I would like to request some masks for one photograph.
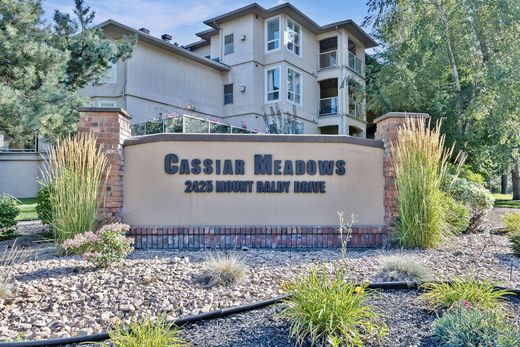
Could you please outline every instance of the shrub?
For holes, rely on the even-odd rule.
[[[447,173],[448,159],[453,151],[444,149],[444,135],[440,135],[440,122],[431,131],[423,119],[407,119],[403,127],[398,130],[399,143],[393,148],[398,198],[397,203],[400,217],[397,226],[396,237],[401,246],[415,248],[429,248],[435,246],[441,241],[444,231],[443,209],[444,195],[441,188]]]
[[[442,309],[450,309],[460,302],[467,302],[474,306],[487,309],[493,309],[501,306],[504,296],[510,293],[506,290],[495,290],[495,284],[487,280],[479,281],[473,278],[469,279],[454,278],[450,283],[444,282],[432,282],[424,284],[422,287],[426,292],[419,297],[419,300],[425,303],[431,309],[435,311]]]
[[[234,254],[222,254],[218,253],[215,255],[211,255],[209,259],[204,263],[204,267],[201,275],[197,277],[197,280],[207,287],[220,286],[232,286],[241,280],[246,275],[246,266],[239,257]]]
[[[390,257],[384,264],[382,271],[378,276],[378,280],[389,282],[394,281],[402,281],[414,283],[429,281],[433,280],[433,276],[431,270],[423,265],[408,258],[395,256],[396,257]]]
[[[518,257],[520,257],[520,231],[519,231],[510,235],[510,240],[512,244],[512,246],[513,254]]]
[[[459,234],[465,232],[469,226],[470,220],[470,213],[468,209],[465,205],[457,201],[452,197],[446,194],[444,202],[444,218],[446,231],[451,234]]]
[[[506,227],[506,231],[510,233],[520,233],[520,212],[515,212],[517,213],[509,213],[504,216],[503,220]]]
[[[67,138],[53,147],[49,154],[48,170],[46,174],[46,183],[50,184],[49,189],[50,202],[52,209],[52,227],[56,243],[60,246],[65,240],[70,239],[86,230],[92,230],[95,224],[97,208],[101,201],[99,193],[107,166],[107,159],[105,154],[96,148],[96,140],[93,134],[81,134],[76,137]]]
[[[504,314],[496,310],[484,310],[474,307],[466,303],[455,305],[453,310],[447,313],[442,317],[436,320],[433,326],[433,336],[436,343],[435,346],[446,347],[486,346],[493,347],[518,347],[519,332],[515,330],[507,320]]]
[[[20,211],[19,207],[17,205],[17,199],[9,195],[5,194],[0,197],[0,239],[2,236],[6,237],[13,234],[15,229],[12,227],[16,226],[16,218]]]
[[[116,326],[113,330],[109,332],[110,340],[110,346],[117,347],[175,347],[188,346],[185,341],[180,338],[178,329],[173,324],[167,323],[164,319],[160,318],[154,322],[149,317],[141,321],[132,320],[130,324],[126,327]]]
[[[104,226],[96,232],[88,232],[76,235],[73,239],[66,240],[63,244],[63,248],[68,252],[81,255],[89,262],[99,267],[107,267],[113,263],[118,261],[124,258],[131,252],[133,241],[125,236],[130,227],[125,224],[115,223]]]
[[[483,230],[483,222],[486,215],[493,207],[494,199],[491,193],[483,186],[469,181],[463,178],[453,178],[452,184],[448,189],[449,194],[455,198],[458,201],[464,204],[470,210],[470,219],[467,231],[471,233],[478,232]]]
[[[4,299],[14,296],[15,290],[13,280],[14,274],[14,270],[17,264],[21,263],[26,258],[27,252],[21,250],[16,247],[16,240],[11,247],[5,250],[3,255],[0,258],[0,299]]]
[[[312,345],[351,346],[363,346],[365,341],[373,339],[379,339],[387,334],[388,329],[377,313],[367,304],[368,296],[365,290],[367,286],[358,286],[345,282],[343,273],[339,272],[335,275],[328,275],[324,268],[314,267],[308,276],[302,277],[286,287],[293,295],[286,301],[287,307],[280,313],[291,320],[290,333],[296,340],[297,345],[303,345],[308,338]]]
[[[39,218],[43,224],[47,225],[51,224],[52,220],[52,207],[50,199],[50,189],[49,185],[43,185],[40,189],[37,194],[37,202],[36,211]]]

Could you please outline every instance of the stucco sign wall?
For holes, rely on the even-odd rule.
[[[123,221],[132,225],[175,226],[230,225],[337,225],[337,211],[344,211],[347,215],[356,214],[356,225],[384,225],[384,189],[383,160],[384,152],[380,142],[339,136],[231,135],[162,134],[129,139],[125,141],[124,154],[125,158],[123,184],[124,196],[122,215]]]

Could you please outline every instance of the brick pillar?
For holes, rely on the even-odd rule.
[[[91,132],[95,134],[97,138],[97,143],[107,155],[110,167],[104,192],[105,198],[103,205],[99,209],[98,214],[101,219],[105,221],[121,221],[121,215],[123,204],[123,175],[124,163],[123,140],[131,136],[130,123],[131,117],[124,109],[118,108],[109,108],[81,107],[79,110],[80,115],[77,129],[78,133],[87,133]]]
[[[384,173],[385,183],[384,202],[385,216],[384,223],[387,228],[392,229],[394,220],[398,217],[397,200],[397,194],[395,178],[395,171],[392,156],[392,149],[391,144],[397,145],[398,139],[398,130],[404,123],[407,118],[429,118],[429,114],[423,113],[391,112],[383,115],[373,121],[377,126],[375,137],[376,140],[382,140],[384,144]]]

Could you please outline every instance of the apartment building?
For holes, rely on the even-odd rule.
[[[365,137],[366,123],[362,93],[365,85],[364,70],[366,49],[376,46],[376,42],[351,20],[347,20],[320,26],[292,5],[287,3],[267,9],[255,3],[204,21],[209,29],[196,34],[201,40],[185,46],[173,44],[171,35],[163,34],[160,38],[153,36],[145,27],[138,30],[112,20],[99,24],[105,34],[115,40],[129,34],[137,34],[138,40],[132,59],[114,64],[101,85],[90,86],[81,91],[82,96],[91,98],[92,105],[99,107],[123,107],[132,115],[134,123],[141,123],[153,118],[174,114],[195,116],[267,132],[266,122],[274,116],[286,115],[298,121],[304,133],[315,134],[343,134]]]

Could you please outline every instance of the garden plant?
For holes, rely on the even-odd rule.
[[[444,215],[445,211],[444,206],[445,196],[442,190],[442,185],[447,174],[449,160],[452,154],[452,149],[444,149],[444,136],[440,132],[441,124],[437,123],[431,130],[429,124],[422,119],[408,118],[403,127],[398,130],[399,143],[393,145],[393,150],[398,200],[397,204],[399,213],[396,236],[398,242],[401,246],[409,248],[430,248],[439,244],[446,232]]]
[[[509,233],[520,233],[520,212],[516,212],[514,213],[509,213],[505,215],[503,219],[505,226],[506,231]]]
[[[197,276],[197,280],[207,287],[220,286],[231,286],[243,279],[246,274],[246,266],[242,260],[234,253],[229,253],[225,254],[219,253],[211,255],[204,263],[204,267],[200,276]]]
[[[131,252],[133,241],[124,235],[130,228],[128,225],[119,223],[105,225],[96,232],[87,232],[77,235],[72,239],[66,240],[63,244],[63,249],[68,252],[81,255],[89,262],[99,267],[107,267],[125,257]]]
[[[91,134],[79,134],[75,137],[70,137],[57,143],[49,153],[49,167],[46,173],[46,184],[49,184],[49,198],[51,207],[52,225],[55,241],[59,246],[65,241],[87,230],[93,230],[95,226],[97,209],[103,198],[99,194],[103,185],[108,166],[106,155],[96,146],[95,136]]]
[[[13,237],[15,235],[15,231],[14,226],[16,226],[16,218],[20,211],[19,207],[17,205],[17,200],[13,197],[9,195],[5,194],[0,197],[0,240]]]

